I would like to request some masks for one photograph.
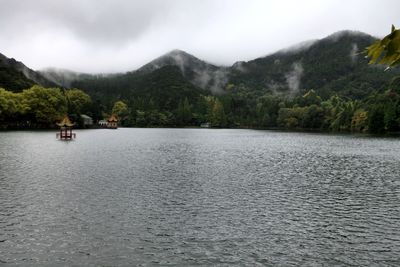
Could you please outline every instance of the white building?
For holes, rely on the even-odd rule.
[[[92,126],[93,124],[93,119],[90,117],[84,114],[82,114],[81,117],[84,126]]]

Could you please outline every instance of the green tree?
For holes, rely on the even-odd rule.
[[[257,121],[257,126],[266,127],[272,127],[277,126],[277,122],[278,114],[280,108],[285,106],[280,97],[278,97],[270,95],[265,95],[257,99],[256,111]]]
[[[141,110],[136,110],[136,126],[143,127],[147,125],[146,116],[146,112]]]
[[[191,106],[187,97],[185,97],[183,104],[183,118],[185,122],[185,123],[189,123],[191,121],[192,117]]]
[[[211,96],[206,96],[203,98],[205,103],[206,108],[205,113],[206,111],[206,115],[205,117],[208,122],[212,122],[213,118],[213,109],[215,102],[215,97]]]
[[[383,133],[385,129],[384,114],[384,109],[381,105],[377,105],[372,107],[371,111],[369,111],[370,116],[369,114],[368,126],[369,132],[374,133]]]
[[[360,102],[348,100],[350,101],[345,101],[338,99],[338,101],[332,112],[331,111],[332,118],[330,126],[330,129],[334,131],[350,131],[351,129],[351,124],[353,116],[356,110],[359,109],[359,103]]]
[[[36,85],[29,89],[23,90],[22,95],[22,103],[25,107],[30,119],[34,122],[42,125],[53,126],[55,122],[61,119],[67,112],[67,103],[66,99],[60,89],[56,88],[44,88]]]
[[[303,106],[318,105],[320,105],[322,100],[321,101],[321,97],[312,89],[307,92],[307,93],[302,96],[302,102]]]
[[[398,124],[396,112],[396,104],[391,101],[388,103],[386,103],[384,110],[384,120],[385,130],[390,132],[394,132],[398,130]]]
[[[122,101],[119,101],[115,102],[112,109],[112,113],[117,115],[119,117],[126,116],[128,113],[129,112],[127,104],[126,104]]]
[[[119,101],[115,102],[112,109],[112,113],[116,115],[119,119],[120,123],[124,126],[127,126],[127,122],[129,121],[129,109],[127,105],[122,101]]]
[[[65,95],[67,99],[68,105],[68,112],[74,114],[81,114],[88,111],[92,102],[90,96],[82,91],[78,89],[71,89],[65,91]]]
[[[191,106],[187,97],[182,101],[180,101],[178,106],[177,115],[178,123],[182,125],[186,125],[189,124],[192,119],[193,115],[192,116]]]
[[[354,114],[352,118],[351,127],[352,132],[366,132],[368,129],[368,112],[362,109],[358,109]]]
[[[288,129],[303,128],[303,123],[305,115],[307,108],[305,107],[294,107],[292,108],[281,108],[279,111],[278,121],[278,125],[281,127],[287,128]]]
[[[324,118],[324,111],[322,107],[315,105],[317,104],[312,104],[305,109],[302,121],[302,128],[319,129],[322,127]]]
[[[400,64],[400,30],[398,29],[396,30],[394,25],[392,25],[391,33],[386,36],[382,39],[377,41],[367,48],[366,52],[368,57],[370,57],[370,62],[371,64],[375,63],[380,64],[387,65],[391,67]]]
[[[26,112],[27,108],[26,106],[22,105],[22,101],[21,94],[19,93],[14,93],[6,90],[2,88],[0,88],[0,120],[4,121],[7,120],[13,120],[18,119],[18,116],[23,114]]]
[[[211,122],[213,126],[221,127],[225,127],[227,122],[225,113],[223,105],[219,99],[216,99],[212,110],[212,115]]]

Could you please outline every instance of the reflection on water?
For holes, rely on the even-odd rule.
[[[77,131],[77,140],[70,142],[56,141],[54,132],[0,132],[0,263],[31,265],[202,265],[231,265],[316,266],[324,265],[353,266],[400,266],[400,143],[397,139],[241,130],[181,129],[118,129]]]

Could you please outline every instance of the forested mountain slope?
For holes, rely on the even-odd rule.
[[[0,53],[0,87],[6,88],[13,91],[19,91],[30,87],[35,84],[38,84],[46,87],[55,86],[54,82],[51,82],[41,75],[41,74],[34,71],[27,67],[21,62],[15,60],[15,59],[7,57]]]

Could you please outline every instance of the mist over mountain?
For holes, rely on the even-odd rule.
[[[276,93],[294,95],[313,89],[323,96],[327,97],[333,93],[359,99],[374,90],[382,89],[398,71],[384,72],[381,66],[368,65],[368,61],[362,53],[365,48],[377,39],[365,33],[349,31],[342,31],[333,34],[323,39],[306,43],[302,46],[295,46],[291,49],[284,49],[273,54],[250,61],[237,63],[232,67],[229,82],[236,86],[249,88],[261,94],[268,93]]]
[[[340,31],[320,40],[311,40],[280,50],[275,53],[244,62],[237,62],[229,67],[213,65],[181,50],[174,50],[157,58],[138,69],[130,72],[118,74],[94,74],[80,73],[68,70],[50,68],[36,72],[28,68],[20,62],[1,56],[0,61],[3,86],[12,90],[17,90],[28,87],[35,83],[45,86],[76,87],[105,99],[114,99],[122,95],[127,96],[143,89],[138,86],[148,87],[139,81],[146,80],[155,71],[168,67],[176,67],[169,78],[179,81],[185,80],[184,88],[189,83],[195,88],[217,95],[242,91],[246,91],[258,96],[269,94],[294,96],[312,89],[318,92],[322,97],[328,97],[334,93],[356,99],[364,97],[374,90],[379,90],[385,87],[390,79],[397,74],[398,70],[384,72],[382,67],[368,65],[366,60],[361,52],[377,39],[365,33],[350,31]],[[157,84],[164,84],[164,81],[148,81]]]
[[[73,82],[86,79],[90,79],[95,77],[99,78],[108,77],[112,77],[117,75],[119,74],[110,74],[104,73],[96,74],[82,73],[69,70],[65,69],[61,69],[49,67],[49,68],[44,69],[37,72],[39,73],[48,80],[60,87],[71,88]]]
[[[316,90],[322,97],[328,97],[334,93],[344,96],[358,99],[366,96],[374,90],[379,90],[385,87],[393,76],[397,74],[397,69],[385,73],[381,67],[368,65],[368,61],[361,52],[369,45],[377,39],[365,33],[350,31],[340,31],[320,40],[313,40],[281,50],[275,53],[246,62],[237,62],[230,67],[215,66],[199,59],[181,50],[174,50],[154,60],[135,71],[119,76],[123,80],[127,80],[123,75],[134,76],[146,75],[160,68],[167,66],[177,66],[184,78],[192,84],[213,94],[221,94],[238,91],[250,91],[256,95],[271,94],[278,94],[294,96],[312,89]],[[111,79],[106,79],[101,81],[116,89],[120,86],[115,77]],[[84,89],[90,85],[90,80],[73,84]],[[126,89],[130,88],[129,82],[124,84]]]
[[[189,54],[184,51],[176,49],[156,59],[145,65],[138,70],[139,73],[147,73],[168,65],[179,67],[183,76],[193,84],[199,87],[210,91],[215,94],[219,94],[223,92],[224,87],[228,81],[229,68],[225,67],[216,66],[199,59],[194,56]]]
[[[71,83],[74,81],[82,79],[88,78],[92,75],[88,74],[80,73],[64,69],[50,68],[49,68],[42,70],[38,71],[40,74],[50,81],[54,82],[56,84],[61,87],[65,87],[67,88],[71,87]]]

